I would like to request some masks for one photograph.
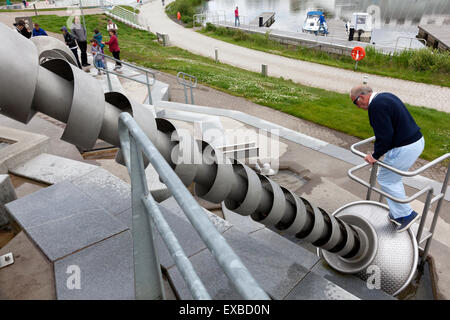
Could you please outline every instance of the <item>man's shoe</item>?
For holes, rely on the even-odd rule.
[[[417,212],[413,211],[412,212],[409,216],[408,216],[397,219],[397,221],[401,220],[400,221],[401,224],[397,227],[396,232],[402,232],[408,229],[420,216]]]
[[[398,226],[402,224],[401,223],[402,218],[396,219],[392,216],[390,212],[388,213],[388,217],[390,221]]]

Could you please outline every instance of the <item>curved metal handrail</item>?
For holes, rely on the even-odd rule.
[[[441,191],[433,199],[432,197],[434,189],[431,185],[427,186],[408,198],[402,199],[394,197],[380,189],[375,187],[378,165],[398,174],[405,177],[410,177],[415,176],[450,157],[450,153],[447,153],[426,164],[414,171],[402,171],[390,166],[379,160],[373,165],[369,183],[366,182],[354,175],[353,172],[369,165],[368,163],[363,163],[348,170],[348,176],[353,180],[363,185],[368,188],[366,200],[370,200],[371,191],[374,191],[387,198],[399,203],[408,203],[426,193],[427,194],[416,238],[418,243],[420,243],[426,219],[431,205],[437,201],[437,203],[430,229],[431,235],[427,240],[423,254],[420,261],[420,265],[424,263],[428,253],[438,219],[443,199],[444,199],[447,191],[447,185],[449,181],[450,163],[442,185]],[[370,142],[375,141],[375,136],[369,138],[353,144],[350,149],[355,154],[363,158],[367,155],[356,149],[356,147]]]
[[[424,165],[418,169],[414,171],[403,171],[390,166],[379,160],[377,161],[378,165],[379,165],[400,175],[407,177],[411,177],[419,174],[427,169],[448,158],[450,158],[450,153],[447,153]],[[367,143],[375,140],[375,136],[369,138],[354,144],[350,147],[351,151],[355,154],[360,156],[363,158],[367,155],[356,149],[356,147]]]

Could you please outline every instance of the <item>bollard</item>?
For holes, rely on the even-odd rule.
[[[261,72],[262,76],[267,77],[268,73],[268,66],[266,64],[262,64],[261,68]]]
[[[215,48],[215,62],[218,63],[218,48]]]
[[[367,84],[368,82],[368,77],[369,76],[365,75],[363,77],[363,84]]]

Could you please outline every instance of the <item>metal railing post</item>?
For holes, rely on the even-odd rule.
[[[421,219],[416,237],[417,243],[420,243],[420,239],[421,239],[424,227],[428,213],[430,206],[433,193],[433,189],[430,189],[427,194],[426,201],[424,205],[424,206]]]
[[[443,195],[438,201],[431,225],[430,227],[430,231],[433,235],[435,230],[440,212],[441,206],[444,199]],[[423,265],[425,261],[428,254],[428,252],[430,248],[432,237],[430,237],[427,241],[421,259],[419,263],[419,265]],[[449,181],[450,169],[450,163],[447,167],[447,171],[441,190],[441,194],[445,195],[447,190],[447,186]]]
[[[370,200],[372,191],[376,183],[377,174],[378,170],[378,164],[376,163],[374,163],[372,167],[370,177],[370,181],[369,179],[370,186],[368,189],[366,197],[366,200]]]
[[[136,299],[165,299],[165,295],[163,290],[161,270],[158,257],[154,243],[153,233],[152,231],[153,225],[148,216],[144,205],[142,202],[141,197],[148,194],[147,183],[145,179],[144,167],[141,148],[138,145],[133,135],[129,134],[130,144],[130,149],[129,172],[131,179],[132,201],[132,225],[133,245],[134,269],[135,295]]]
[[[145,74],[146,76],[147,88],[148,92],[149,104],[152,105],[153,105],[152,97],[151,93],[151,89],[148,76],[148,72],[146,70]]]
[[[106,60],[104,64],[105,66],[105,70],[107,77],[108,88],[111,93],[112,90],[112,86],[111,82],[110,75],[108,67],[108,64]]]

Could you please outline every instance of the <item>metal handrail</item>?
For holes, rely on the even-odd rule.
[[[351,168],[348,172],[349,177],[353,180],[367,187],[368,191],[366,196],[366,200],[370,200],[371,192],[374,191],[380,194],[380,203],[383,195],[384,196],[398,203],[409,203],[423,194],[427,193],[427,194],[416,238],[418,243],[420,243],[426,219],[430,208],[433,203],[437,201],[437,203],[430,229],[431,237],[428,238],[419,264],[423,265],[426,259],[431,243],[437,223],[441,206],[446,194],[450,175],[450,164],[448,165],[447,170],[440,193],[433,198],[432,197],[434,190],[432,186],[427,186],[408,198],[402,199],[394,197],[383,191],[375,187],[377,171],[379,166],[405,177],[410,177],[418,175],[418,174],[450,157],[450,153],[446,153],[440,157],[426,164],[414,171],[402,171],[390,166],[379,160],[373,165],[369,183],[366,182],[354,175],[353,172],[369,165],[368,163],[364,163]],[[367,155],[355,148],[358,146],[371,142],[375,140],[374,136],[354,144],[350,148],[353,153],[363,158]]]
[[[197,79],[196,77],[183,72],[178,72],[177,75],[177,81],[178,83],[183,85],[184,89],[185,101],[186,104],[188,104],[188,98],[186,86],[190,88],[191,101],[191,104],[194,104],[193,88],[196,88],[197,84]]]
[[[419,174],[429,168],[439,163],[448,158],[450,158],[450,153],[446,153],[440,157],[430,162],[418,169],[414,171],[405,171],[399,170],[386,164],[381,161],[377,161],[377,163],[381,166],[398,174],[407,177],[411,177]],[[356,143],[351,146],[350,148],[353,153],[362,157],[363,158],[367,155],[356,149],[356,147],[366,143],[371,142],[375,140],[375,136],[369,138]]]
[[[147,86],[148,95],[149,99],[149,104],[153,104],[151,92],[151,86],[153,86],[156,80],[154,72],[148,69],[134,65],[135,64],[128,63],[121,60],[116,59],[110,56],[100,53],[96,53],[96,55],[99,55],[105,58],[116,62],[120,62],[122,64],[130,67],[137,70],[144,72],[146,76],[146,81],[142,81],[138,79],[131,77],[112,71],[108,69],[107,63],[105,63],[105,69],[99,68],[94,64],[95,68],[100,71],[104,71],[106,72],[109,91],[112,91],[112,86],[110,76],[109,74],[113,74],[117,76],[125,78],[143,84]],[[151,78],[148,78],[150,74]],[[95,62],[95,55],[94,60]]]
[[[151,141],[128,113],[121,113],[119,117],[119,130],[121,149],[132,181],[133,223],[133,237],[135,246],[139,246],[138,250],[134,250],[135,258],[135,283],[138,288],[136,293],[138,298],[146,298],[146,296],[139,294],[143,288],[142,278],[149,278],[147,274],[151,270],[155,275],[152,279],[159,278],[159,283],[148,279],[147,284],[155,286],[162,291],[162,282],[158,259],[152,240],[152,224],[142,218],[149,216],[154,225],[163,238],[171,253],[179,270],[195,298],[209,299],[207,292],[189,262],[171,231],[152,196],[148,191],[143,162],[143,153],[150,162],[183,210],[189,220],[233,285],[241,296],[246,299],[269,299],[269,297],[258,284],[245,266],[205,214],[203,210],[182,182]],[[140,257],[146,252],[151,252],[154,257]],[[149,243],[140,241],[142,237],[150,239]],[[143,251],[146,245],[148,251]],[[154,292],[148,294],[154,296]]]
[[[139,25],[137,13],[126,9],[117,4],[105,0],[104,3],[103,7],[105,11],[107,11],[111,14],[115,15],[123,19],[124,19],[133,24]]]
[[[399,38],[400,39],[410,39],[410,42],[409,47],[400,47],[403,48],[408,48],[410,49],[412,44],[412,40],[416,40],[420,42],[423,40],[426,47],[427,43],[426,39],[420,38],[410,37],[402,36],[398,36],[396,40],[396,42],[394,52],[396,52],[398,43]]]

